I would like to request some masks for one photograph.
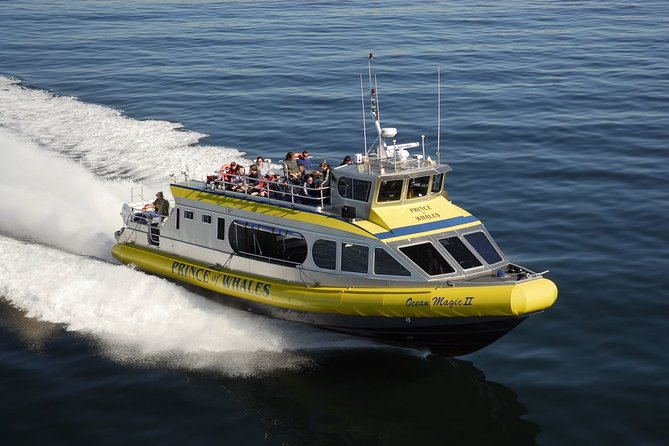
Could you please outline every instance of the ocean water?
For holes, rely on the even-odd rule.
[[[669,180],[669,2],[438,1],[216,1],[210,0],[10,1],[0,1],[0,424],[3,444],[533,445],[600,444],[666,445],[669,441],[668,307],[669,297]],[[333,163],[363,149],[359,75],[367,73],[367,53],[374,52],[383,124],[399,128],[398,142],[418,141],[423,133],[433,158],[437,145],[437,70],[441,71],[441,157],[454,168],[448,179],[450,198],[480,218],[509,257],[538,271],[549,270],[561,293],[555,307],[524,322],[500,341],[476,353],[454,359],[380,344],[239,312],[213,303],[177,285],[116,264],[109,254],[122,202],[141,189],[148,197],[185,171],[201,177],[229,159],[246,162],[260,154],[278,161],[288,150],[306,150]]]

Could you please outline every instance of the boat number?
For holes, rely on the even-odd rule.
[[[225,214],[231,214],[231,208],[227,207],[223,207],[222,212]]]
[[[410,317],[406,317],[406,323],[411,323],[411,319]]]

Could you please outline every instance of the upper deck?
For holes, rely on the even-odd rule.
[[[209,201],[225,206],[236,203],[235,207],[249,209],[254,203],[266,209],[286,208],[311,214],[318,214],[347,222],[382,240],[392,241],[422,234],[439,232],[461,226],[469,226],[480,223],[477,218],[448,200],[445,184],[446,173],[452,170],[449,165],[442,165],[429,161],[411,159],[396,163],[389,161],[363,159],[361,163],[341,166],[332,170],[331,187],[317,189],[317,194],[310,195],[304,187],[290,183],[286,178],[264,182],[265,194],[249,193],[254,188],[244,187],[243,192],[231,190],[228,183],[209,177],[206,181],[190,180],[173,184],[173,194],[179,203],[184,199]],[[333,220],[323,220],[322,225],[333,225]],[[191,193],[197,191],[207,193],[203,195]]]

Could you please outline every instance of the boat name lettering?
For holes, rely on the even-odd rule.
[[[409,208],[409,212],[412,214],[420,213],[420,215],[414,215],[414,217],[417,221],[421,221],[428,220],[441,217],[439,213],[433,211],[432,207],[429,205],[424,205],[422,206],[418,206]]]
[[[437,296],[432,298],[432,306],[437,306],[453,308],[453,306],[471,306],[474,298],[473,296],[469,296],[462,299],[448,299],[442,296]]]
[[[405,306],[410,307],[418,307],[422,306],[429,307],[429,301],[425,300],[413,300],[413,298],[409,297],[405,302]]]
[[[209,279],[210,271],[206,269],[190,265],[185,264],[177,261],[174,261],[172,265],[171,272],[176,275],[196,280],[205,283],[209,283]]]
[[[222,283],[224,287],[230,289],[260,296],[267,297],[270,295],[270,291],[271,285],[263,282],[257,282],[253,280],[227,275],[223,275]]]

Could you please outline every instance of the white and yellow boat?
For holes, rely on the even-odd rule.
[[[472,353],[498,339],[530,315],[551,307],[557,298],[557,287],[541,274],[509,262],[478,218],[449,201],[444,183],[450,167],[420,155],[409,156],[406,149],[420,147],[420,143],[388,144],[386,140],[395,136],[395,129],[381,128],[375,87],[371,89],[371,110],[378,136],[377,141],[351,164],[334,169],[331,188],[309,204],[302,204],[300,194],[289,191],[264,197],[226,190],[207,180],[186,180],[170,185],[175,204],[167,219],[148,219],[136,216],[143,203],[126,203],[123,208],[124,227],[117,232],[113,255],[123,263],[136,265],[141,270],[206,290],[232,305],[264,315],[299,322],[395,344],[413,346],[448,355]]]

